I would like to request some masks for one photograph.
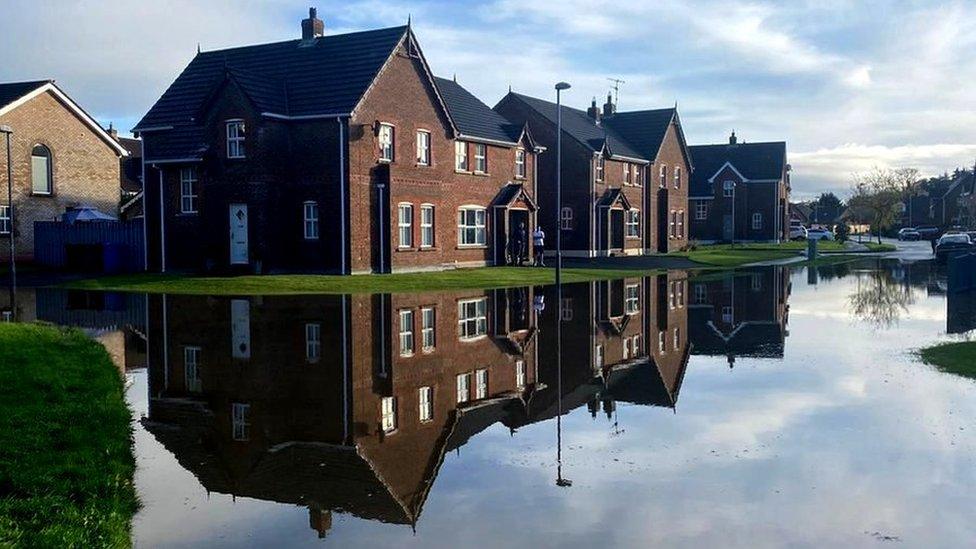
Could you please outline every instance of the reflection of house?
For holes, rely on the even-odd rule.
[[[142,135],[146,169],[149,269],[202,268],[256,270],[284,269],[349,273],[417,270],[500,263],[508,237],[524,223],[528,234],[534,226],[534,180],[536,148],[524,127],[512,124],[453,81],[434,78],[411,25],[344,34],[327,34],[314,9],[302,23],[301,39],[198,53],[133,131]]]
[[[0,200],[0,246],[6,250],[8,239],[14,236],[17,256],[32,260],[34,253],[34,222],[56,220],[70,208],[83,205],[93,206],[103,212],[113,214],[118,211],[120,192],[119,183],[120,159],[128,154],[125,148],[109,134],[51,80],[0,84],[0,124],[11,127],[11,147],[13,178],[13,223],[6,193],[6,155],[3,149],[5,136],[0,133],[0,173],[4,182]],[[9,261],[5,251],[0,257],[0,262]]]
[[[770,267],[737,271],[717,276],[705,276],[690,282],[691,289],[690,308],[688,321],[693,355],[727,356],[731,367],[737,357],[781,358],[784,354],[788,317],[788,299],[790,292],[789,271],[781,267]]]
[[[789,221],[790,166],[787,162],[786,142],[739,143],[733,131],[727,144],[693,146],[689,148],[695,168],[690,185],[689,204],[693,213],[690,225],[692,238],[704,241],[779,241],[788,237]]]
[[[327,525],[329,510],[340,509],[364,518],[403,524],[415,524],[446,449],[460,446],[467,438],[492,424],[500,411],[523,407],[536,389],[536,330],[532,289],[520,289],[429,294],[235,299],[179,297],[151,297],[150,412],[146,425],[209,490],[309,506],[314,524]]]

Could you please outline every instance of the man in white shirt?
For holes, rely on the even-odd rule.
[[[534,253],[534,265],[544,267],[544,246],[545,234],[541,227],[538,225],[532,235],[533,239]]]

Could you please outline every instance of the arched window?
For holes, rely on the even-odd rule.
[[[53,177],[51,151],[45,146],[40,144],[33,147],[31,155],[32,181],[32,190],[34,194],[52,194],[53,188]]]

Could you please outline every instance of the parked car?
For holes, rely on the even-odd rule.
[[[931,226],[919,226],[916,230],[919,234],[919,238],[922,240],[933,240],[937,238],[941,235],[941,231],[938,227],[929,225]]]
[[[936,260],[941,263],[947,262],[949,257],[970,252],[974,250],[973,242],[968,234],[964,233],[944,234],[938,241],[936,248]]]
[[[806,240],[808,236],[808,232],[806,228],[801,224],[791,224],[790,229],[789,236],[790,240]]]
[[[824,228],[811,228],[807,230],[807,238],[820,241],[831,241],[835,240],[833,233],[828,230]]]
[[[898,234],[898,241],[915,241],[920,240],[921,235],[917,229],[910,227],[899,229]]]

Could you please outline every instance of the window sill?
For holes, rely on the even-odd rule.
[[[459,342],[463,343],[467,343],[479,341],[484,339],[487,338],[487,335],[478,335],[480,336],[469,337],[467,338],[463,337],[459,337]]]
[[[523,175],[523,176],[516,175],[514,178],[515,180],[524,181],[528,178],[527,177]]]
[[[425,252],[436,252],[441,251],[439,247],[431,246],[422,246],[416,251]]]
[[[51,192],[42,192],[32,191],[30,196],[43,197],[53,197],[55,193]]]
[[[226,159],[229,160],[245,160],[246,158],[246,156],[227,156]]]
[[[319,238],[310,238],[306,237],[302,239],[304,240],[303,241],[307,243],[311,243],[318,242],[319,240]]]
[[[398,253],[403,252],[413,252],[418,251],[418,249],[411,247],[397,247],[394,251]]]
[[[460,250],[471,249],[487,249],[488,247],[487,245],[483,245],[479,244],[475,245],[462,245],[457,245],[456,249]]]
[[[179,212],[176,217],[197,217],[199,216],[199,212]]]

